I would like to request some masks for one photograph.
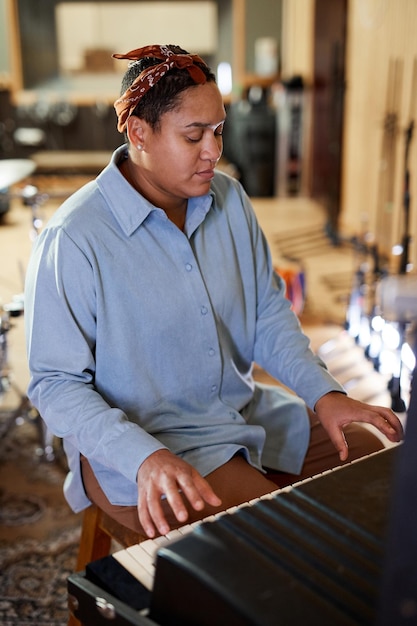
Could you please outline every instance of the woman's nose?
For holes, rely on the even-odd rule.
[[[221,135],[211,135],[207,140],[204,146],[203,154],[203,158],[210,160],[212,162],[217,163],[221,156],[222,152],[222,139]]]

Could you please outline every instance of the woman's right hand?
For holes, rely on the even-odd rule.
[[[196,511],[202,511],[206,503],[216,507],[221,505],[221,501],[214,492],[206,480],[190,465],[166,449],[161,449],[150,455],[142,464],[137,472],[138,494],[138,510],[139,520],[147,536],[151,538],[155,537],[158,531],[161,535],[167,534],[170,528],[163,511],[161,499],[164,495],[178,522],[183,524],[187,521],[188,513],[183,498],[185,498]]]

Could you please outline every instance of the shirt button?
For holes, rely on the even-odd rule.
[[[212,348],[210,348],[208,352],[209,356],[214,356],[215,352],[216,351]]]
[[[207,307],[203,306],[201,308],[201,314],[203,315],[205,315],[209,312],[208,311]]]
[[[189,273],[192,269],[192,265],[189,263],[188,262],[185,266],[186,269]]]
[[[217,389],[217,385],[212,385],[211,390],[213,392],[215,392]]]

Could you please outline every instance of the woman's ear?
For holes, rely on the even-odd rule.
[[[130,116],[127,121],[127,126],[126,131],[130,145],[138,147],[138,149],[143,149],[144,142],[145,136],[145,123],[139,117],[135,116]]]

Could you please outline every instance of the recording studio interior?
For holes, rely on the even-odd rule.
[[[410,526],[417,524],[416,407],[412,386],[417,346],[417,149],[414,129],[417,115],[417,2],[413,0],[112,0],[0,0],[0,623],[10,626],[74,626],[179,624],[183,625],[374,624],[386,626],[417,624],[417,542]],[[261,521],[248,540],[235,538],[244,522],[225,521],[216,535],[214,520],[173,541],[169,538],[153,547],[144,581],[132,575],[130,539],[95,507],[73,514],[62,493],[67,467],[61,440],[51,433],[26,395],[29,379],[25,337],[25,275],[34,242],[60,205],[85,183],[95,179],[124,140],[118,129],[114,106],[127,65],[111,55],[155,43],[175,43],[203,59],[214,70],[227,115],[223,135],[223,152],[217,167],[243,184],[270,248],[274,267],[285,281],[287,296],[313,349],[353,399],[393,409],[405,429],[404,443],[393,444],[379,432],[385,451],[275,495],[283,522],[263,538]],[[281,385],[255,363],[255,379],[262,383]],[[263,555],[248,563],[256,550]],[[108,580],[117,578],[117,590]]]

